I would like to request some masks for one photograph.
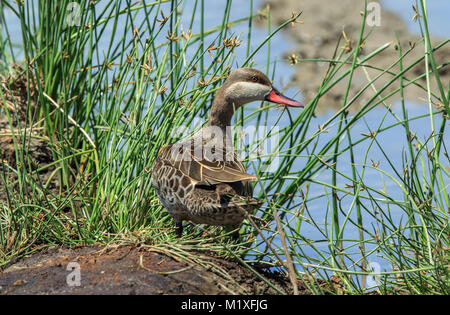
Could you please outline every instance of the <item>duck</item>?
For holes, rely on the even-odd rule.
[[[246,104],[256,101],[266,101],[292,107],[304,107],[303,104],[280,93],[273,85],[270,79],[262,72],[253,68],[238,68],[230,73],[223,84],[217,91],[211,106],[208,122],[188,139],[183,139],[173,144],[163,146],[159,151],[154,161],[152,169],[152,184],[159,199],[174,221],[176,237],[181,237],[183,232],[183,221],[188,221],[195,224],[238,227],[246,216],[262,206],[263,202],[253,198],[253,183],[259,179],[255,176],[248,174],[243,164],[235,153],[230,130],[232,116],[237,109]]]

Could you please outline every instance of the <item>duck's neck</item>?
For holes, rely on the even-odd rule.
[[[225,96],[224,89],[222,86],[217,92],[216,96],[212,104],[209,120],[207,124],[209,126],[219,126],[222,130],[226,130],[227,126],[231,126],[231,120],[234,113],[234,108],[233,104],[228,101]]]

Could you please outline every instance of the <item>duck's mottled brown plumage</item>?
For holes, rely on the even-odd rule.
[[[236,226],[242,222],[248,212],[252,212],[263,204],[252,197],[253,189],[251,182],[258,179],[254,176],[246,173],[245,168],[234,152],[231,138],[226,129],[230,124],[234,110],[248,102],[265,99],[272,101],[269,94],[276,92],[276,103],[282,96],[292,106],[302,105],[285,97],[273,88],[269,79],[261,72],[255,69],[241,68],[232,72],[217,93],[211,108],[210,118],[207,125],[190,138],[172,145],[163,146],[154,162],[152,173],[152,182],[158,196],[162,203],[174,220],[177,228],[177,233],[180,237],[182,230],[182,221],[187,220],[197,224],[226,225]],[[215,137],[213,128],[219,128],[222,132],[222,137]]]
[[[192,154],[190,158],[181,159],[172,152],[177,152],[172,144],[162,148],[154,163],[152,179],[157,195],[176,223],[180,224],[184,219],[199,224],[222,225],[239,225],[245,217],[245,213],[260,207],[262,203],[252,198],[253,188],[250,181],[257,178],[245,172],[245,168],[233,152],[234,160],[221,162],[210,160],[205,157],[199,160]],[[183,154],[190,154],[190,151]]]

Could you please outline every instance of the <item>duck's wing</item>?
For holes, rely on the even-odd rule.
[[[190,177],[195,185],[212,185],[222,183],[242,181],[257,181],[256,177],[247,173],[243,165],[234,152],[225,152],[221,149],[205,146],[199,149],[192,146],[183,146],[183,143],[176,144],[163,147],[160,152],[157,158],[171,164],[175,168],[179,170],[184,174]]]

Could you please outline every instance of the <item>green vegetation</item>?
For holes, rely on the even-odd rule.
[[[253,2],[249,2],[248,15],[236,20],[230,19],[231,1],[227,1],[222,20],[213,28],[205,29],[204,0],[192,1],[191,17],[184,14],[182,2],[164,0],[152,2],[126,1],[79,1],[79,20],[68,7],[70,1],[2,1],[0,5],[0,112],[8,118],[9,132],[0,129],[0,140],[10,136],[14,147],[16,164],[12,165],[0,158],[0,266],[47,246],[116,243],[146,244],[187,259],[193,250],[214,252],[240,261],[248,266],[257,261],[290,272],[291,279],[301,278],[313,293],[325,293],[315,279],[341,284],[333,293],[362,293],[375,288],[382,293],[450,294],[449,249],[449,159],[444,137],[449,115],[450,87],[443,86],[439,72],[447,64],[436,64],[433,53],[449,43],[450,39],[432,48],[427,25],[426,0],[421,0],[418,9],[425,50],[422,57],[411,64],[403,64],[403,58],[408,52],[397,42],[398,59],[389,69],[378,69],[369,63],[373,57],[388,48],[390,43],[360,56],[361,45],[371,37],[363,15],[359,39],[352,46],[337,37],[335,54],[326,59],[301,62],[326,62],[328,69],[315,98],[301,111],[275,110],[273,105],[264,104],[248,116],[242,109],[235,116],[235,125],[256,124],[256,128],[269,125],[269,115],[289,116],[290,125],[279,127],[279,149],[269,154],[269,158],[279,151],[280,164],[272,174],[262,172],[266,162],[258,158],[245,161],[260,179],[255,188],[266,204],[257,214],[259,227],[246,219],[240,231],[242,238],[236,242],[218,227],[188,226],[181,240],[175,239],[171,219],[151,188],[152,162],[160,147],[178,139],[167,137],[180,126],[190,126],[196,117],[206,117],[215,91],[236,63],[236,47],[245,45],[246,59],[240,66],[256,66],[272,74],[277,70],[270,53],[270,38],[300,16],[296,15],[275,30],[268,24],[269,34],[263,42],[252,45],[252,20],[271,13],[269,9],[254,15]],[[424,140],[416,137],[410,125],[417,117],[407,116],[404,88],[411,84],[419,85],[428,93],[430,138]],[[317,102],[338,82],[349,82],[341,108],[318,129],[312,119]],[[350,114],[347,109],[361,99],[348,95],[354,70],[366,67],[378,70],[378,76],[368,79],[363,90],[373,89],[373,97],[363,103],[358,111]],[[385,152],[379,137],[393,128],[404,133],[402,166],[398,167]],[[387,107],[378,127],[369,134],[352,133],[352,127],[380,105]],[[6,96],[19,79],[27,83],[25,119],[18,119],[18,105]],[[376,288],[367,285],[372,255],[383,256],[394,269],[380,272]],[[29,154],[33,138],[42,141],[50,148],[52,161],[39,167]],[[392,196],[390,189],[378,190],[364,173],[369,172],[378,179],[392,180],[403,193],[402,200]],[[400,97],[404,115],[397,117],[384,100],[395,94]],[[6,22],[6,10],[20,21],[21,34],[12,34]],[[380,166],[369,158],[372,147],[382,151],[388,162]],[[267,65],[252,65],[254,53],[267,48]],[[319,200],[326,215],[318,221],[308,207]],[[427,70],[415,77],[405,72],[423,60]],[[382,75],[391,78],[383,88],[374,90],[373,83]],[[248,33],[240,36],[233,33],[233,25],[248,24]],[[308,195],[311,184],[322,187],[322,195]],[[321,239],[312,240],[302,231],[312,228]],[[342,173],[340,166],[351,160],[351,173]],[[324,134],[332,125],[337,132],[323,140]],[[396,122],[387,126],[382,122],[392,114]],[[325,172],[331,175],[327,182],[317,175]],[[438,91],[431,91],[431,80],[437,81]],[[356,238],[348,237],[347,231],[357,231]],[[200,32],[189,31],[200,22]],[[342,75],[339,71],[345,65],[351,65]],[[394,218],[393,211],[401,214],[401,221]],[[300,160],[302,168],[294,167]],[[394,86],[394,92],[384,92]],[[17,45],[19,35],[23,44]]]

